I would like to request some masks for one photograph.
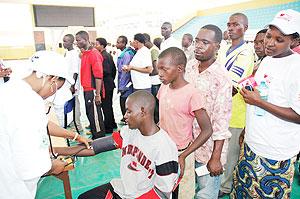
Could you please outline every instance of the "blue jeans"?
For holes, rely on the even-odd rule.
[[[195,199],[217,199],[221,183],[221,178],[220,176],[212,177],[209,175],[199,176],[196,174],[195,173],[196,183],[196,190]],[[195,162],[195,168],[197,168],[204,165],[196,161]]]

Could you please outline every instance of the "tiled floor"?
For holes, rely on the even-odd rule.
[[[72,191],[72,195],[74,199],[78,197],[82,193],[92,188],[105,183],[109,182],[112,178],[119,177],[119,162],[120,150],[115,150],[117,151],[112,151],[103,153],[93,157],[78,158],[75,169],[69,172]],[[62,182],[54,177],[47,177],[41,179],[39,183],[36,199],[64,199],[64,193],[63,186]],[[298,170],[295,175],[292,194],[290,199],[300,199],[300,176]],[[229,198],[227,195],[223,199]]]

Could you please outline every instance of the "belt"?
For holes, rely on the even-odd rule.
[[[190,142],[186,147],[182,149],[178,149],[178,152],[181,152],[185,150],[189,147],[192,142]]]

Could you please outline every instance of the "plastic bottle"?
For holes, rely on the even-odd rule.
[[[263,80],[263,82],[262,80],[258,88],[262,101],[263,100],[267,101],[268,99],[268,95],[269,89],[266,83],[267,82]],[[266,111],[265,110],[261,108],[256,106],[255,109],[255,114],[258,116],[264,116]]]

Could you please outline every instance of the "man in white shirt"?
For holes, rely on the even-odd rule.
[[[181,45],[179,41],[178,41],[171,35],[172,33],[172,26],[170,22],[164,22],[161,27],[161,35],[164,37],[161,43],[160,48],[161,52],[166,49],[172,47],[176,47],[180,49],[181,49]]]
[[[131,73],[131,77],[133,85],[134,91],[139,90],[145,90],[150,92],[151,94],[151,79],[149,75],[152,71],[153,70],[150,51],[145,45],[145,38],[143,34],[139,33],[135,35],[134,36],[134,40],[132,43],[133,46],[137,51],[135,55],[128,66],[123,66],[122,70],[126,71]]]
[[[83,130],[80,119],[81,114],[80,111],[80,103],[79,99],[80,89],[80,81],[79,72],[80,68],[81,60],[79,56],[79,51],[76,49],[74,49],[74,37],[72,34],[68,34],[64,36],[63,41],[63,45],[65,49],[67,49],[66,53],[65,54],[65,58],[69,66],[69,71],[72,75],[75,81],[76,82],[72,85],[71,86],[71,91],[73,95],[75,98],[75,116],[74,120],[79,131]]]

